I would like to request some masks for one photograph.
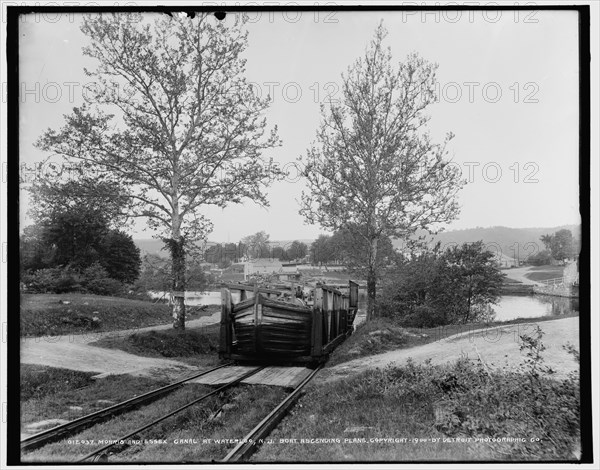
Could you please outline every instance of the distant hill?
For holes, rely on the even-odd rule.
[[[573,234],[576,246],[580,247],[580,225],[564,225],[559,227],[541,228],[514,228],[499,226],[485,228],[481,227],[443,232],[434,236],[430,236],[426,239],[432,239],[431,246],[440,240],[442,247],[470,242],[483,241],[490,251],[494,251],[503,257],[524,259],[533,254],[544,249],[544,246],[540,239],[541,235],[550,234],[562,229],[569,229]],[[401,240],[393,240],[394,248],[401,248],[403,244]]]
[[[153,239],[135,239],[133,240],[138,248],[139,248],[143,257],[146,254],[150,254],[162,257],[168,257],[169,253],[164,249],[164,244],[161,240]],[[207,248],[216,244],[216,242],[207,241],[205,245]]]

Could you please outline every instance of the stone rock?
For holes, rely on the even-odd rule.
[[[114,401],[108,400],[100,399],[95,401],[97,402],[95,403],[102,404],[106,404],[111,405],[115,403]]]
[[[350,426],[352,427],[348,427],[342,432],[347,433],[356,433],[363,432],[376,428],[369,426]]]
[[[68,422],[68,420],[60,419],[47,419],[39,422],[31,423],[25,426],[28,431],[34,431],[46,429],[58,426],[64,424]]]

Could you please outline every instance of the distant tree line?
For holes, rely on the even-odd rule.
[[[172,268],[170,259],[151,254],[146,254],[142,259],[141,271],[138,279],[135,284],[137,290],[145,291],[170,292],[172,283]],[[215,282],[214,277],[204,270],[200,261],[196,258],[188,260],[186,264],[185,278],[186,288],[192,291],[203,291],[207,289],[209,285]]]
[[[365,265],[366,261],[365,257],[367,252],[364,245],[364,240],[349,228],[336,231],[331,235],[322,234],[311,244],[310,253],[311,262],[316,265],[335,264],[343,264],[354,270],[356,270]],[[385,265],[392,261],[396,253],[390,238],[385,238],[381,240],[377,255],[376,262],[379,265]]]
[[[210,247],[204,252],[204,258],[206,262],[216,264],[221,268],[225,268],[244,259],[268,258],[275,259],[282,261],[289,261],[302,259],[306,257],[308,253],[308,247],[305,243],[295,240],[286,246],[273,246],[269,239],[270,237],[265,231],[261,231],[245,237],[238,243],[217,244]]]

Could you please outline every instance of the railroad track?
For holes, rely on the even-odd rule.
[[[41,432],[22,440],[20,444],[21,451],[30,451],[56,441],[70,436],[80,431],[93,425],[106,420],[137,407],[151,402],[182,386],[184,383],[208,374],[214,371],[230,365],[232,363],[227,363],[170,384],[165,386],[95,412],[84,416],[64,424]]]
[[[121,441],[125,441],[130,438],[143,431],[150,428],[163,421],[200,402],[210,397],[236,385],[245,379],[257,373],[265,368],[267,366],[261,366],[252,370],[230,382],[220,387],[185,405],[180,407],[175,410],[136,429],[125,435],[120,437],[113,442],[106,445],[94,451],[87,454],[75,462],[80,463],[94,458],[98,461],[107,462],[109,457],[104,453],[106,451]]]
[[[61,439],[78,431],[130,409],[153,400],[177,388],[186,382],[207,374],[215,370],[232,365],[225,364],[142,395],[83,417],[73,421],[30,437],[21,442],[21,450],[30,450],[56,440]],[[305,385],[309,383],[324,365],[321,364],[315,369],[298,385],[257,425],[241,440],[239,444],[226,455],[222,462],[232,462],[244,460],[254,453],[262,441],[276,427],[300,396]],[[241,376],[182,406],[173,411],[139,427],[134,430],[87,454],[75,462],[79,463],[87,461],[98,462],[108,462],[108,456],[106,452],[113,447],[160,423],[214,395],[237,385],[244,380],[266,368],[268,366],[259,366],[249,371]]]
[[[233,462],[247,459],[251,455],[256,451],[259,444],[279,423],[283,418],[289,409],[293,406],[300,396],[303,388],[322,368],[324,364],[321,364],[307,377],[266,417],[242,439],[238,445],[232,450],[227,455],[221,462]]]

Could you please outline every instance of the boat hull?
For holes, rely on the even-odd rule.
[[[267,357],[293,357],[310,355],[311,349],[312,314],[311,308],[265,298],[259,293],[256,298],[239,303],[232,314],[234,335],[233,352],[244,356]]]

